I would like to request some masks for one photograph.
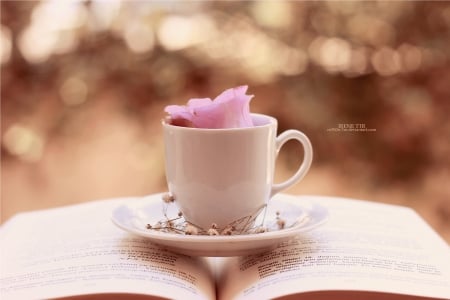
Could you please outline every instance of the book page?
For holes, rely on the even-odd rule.
[[[215,299],[215,286],[206,260],[180,255],[161,249],[146,239],[127,234],[115,226],[110,219],[112,210],[126,201],[143,201],[139,199],[130,199],[107,200],[48,210],[21,214],[11,219],[1,228],[0,235],[1,252],[0,257],[0,296],[1,300],[14,299],[39,299],[94,294],[134,294],[151,295],[156,297],[191,299]]]
[[[313,201],[321,203],[329,209],[330,218],[325,225],[311,232],[303,234],[296,239],[282,244],[273,251],[229,260],[225,263],[226,267],[220,279],[219,299],[268,299],[296,293],[304,293],[318,291],[367,291],[433,297],[446,299],[450,298],[450,253],[448,245],[411,209],[395,206],[337,198],[313,197]]]

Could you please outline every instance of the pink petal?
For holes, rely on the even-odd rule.
[[[205,105],[210,105],[212,102],[213,101],[209,98],[193,98],[188,101],[187,105],[190,109],[191,113],[193,111],[191,110],[198,107],[207,106]]]
[[[182,118],[190,120],[192,117],[192,115],[189,110],[186,106],[170,105],[165,107],[164,111],[168,113],[172,119],[175,119]]]
[[[248,96],[246,95],[245,95],[248,88],[248,86],[244,85],[246,86],[241,86],[234,88],[227,89],[214,99],[214,101],[220,102],[224,102],[228,101],[234,97],[244,96]]]
[[[224,104],[223,110],[225,123],[224,126],[229,127],[249,127],[253,126],[253,124],[250,113],[249,105],[250,101],[253,97],[253,95],[246,95],[246,92],[249,86],[242,86],[230,89],[225,91],[213,100]]]
[[[200,128],[228,128],[249,127],[253,126],[249,106],[250,101],[254,95],[245,95],[249,86],[242,86],[234,88],[228,89],[212,100],[208,98],[198,98],[190,99],[186,106],[169,105],[164,109],[170,116],[174,124],[179,124],[182,126],[189,126]]]
[[[207,107],[213,104],[213,101],[209,98],[194,98],[189,100],[187,105],[191,114],[192,114],[192,119],[191,119],[193,127],[202,128],[209,128],[212,126],[205,122],[209,122],[210,121],[206,121],[198,120],[196,113],[197,110],[202,107]]]
[[[211,105],[199,106],[194,109],[194,116],[192,120],[194,126],[198,126],[204,128],[229,128],[248,127],[253,126],[249,108],[249,102],[253,96],[245,95],[248,86],[242,86],[236,88],[228,89],[215,98]]]
[[[211,102],[211,105],[201,106],[195,108],[193,112],[193,116],[192,121],[195,127],[202,128],[208,128],[212,129],[217,128],[227,128],[222,125],[224,124],[223,117],[222,109],[220,103]]]
[[[193,116],[192,114],[186,106],[171,105],[167,106],[166,106],[164,110],[169,114],[170,124],[178,126],[187,127],[192,127],[193,125],[191,120]]]

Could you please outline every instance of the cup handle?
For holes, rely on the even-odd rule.
[[[277,155],[284,144],[291,139],[299,141],[302,145],[304,150],[304,156],[303,161],[296,173],[290,178],[282,183],[274,184],[272,186],[270,197],[271,197],[285,189],[300,181],[306,174],[311,166],[312,160],[313,155],[312,146],[307,136],[299,131],[293,129],[285,131],[276,138],[276,153]]]

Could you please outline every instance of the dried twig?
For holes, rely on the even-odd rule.
[[[228,224],[223,228],[219,228],[216,223],[211,224],[211,227],[207,229],[202,228],[184,219],[182,212],[178,212],[176,217],[169,217],[167,214],[168,207],[174,203],[176,199],[172,194],[167,193],[162,196],[163,206],[163,212],[164,220],[159,221],[154,224],[147,224],[146,229],[169,233],[191,235],[208,235],[212,236],[225,235],[229,236],[231,235],[254,234],[267,232],[270,230],[265,226],[267,211],[267,205],[265,204],[260,207],[250,215],[243,217]],[[286,221],[280,217],[280,212],[276,211],[276,220],[277,230],[281,230],[286,228]],[[256,218],[261,214],[262,210],[264,211],[261,223],[255,225]],[[288,227],[296,225],[298,223],[295,223]]]

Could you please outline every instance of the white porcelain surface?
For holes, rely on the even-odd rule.
[[[277,120],[269,116],[257,114],[252,114],[255,127],[226,129],[204,129],[175,126],[163,122],[165,147],[166,174],[169,190],[176,198],[179,206],[185,217],[191,222],[205,228],[209,228],[213,222],[221,227],[243,217],[253,214],[260,207],[267,203],[270,197],[298,182],[307,173],[312,161],[312,147],[307,137],[298,130],[289,130],[284,132],[277,137]],[[276,156],[284,143],[293,139],[298,141],[303,145],[304,153],[304,160],[298,170],[291,178],[280,184],[273,184],[274,173]]]
[[[307,197],[299,197],[282,194],[277,194],[268,206],[264,225],[270,228],[275,228],[277,210],[281,213],[280,217],[286,221],[286,229],[254,234],[223,236],[189,235],[161,232],[145,228],[147,223],[154,224],[158,221],[163,219],[163,204],[161,200],[161,193],[144,198],[137,204],[120,206],[113,211],[112,220],[117,226],[133,234],[151,239],[153,242],[180,253],[195,256],[235,256],[251,254],[271,249],[281,242],[285,241],[305,232],[313,229],[324,223],[328,217],[328,212],[326,208],[307,200]],[[168,208],[167,213],[169,217],[177,214],[178,208],[172,204]],[[262,215],[257,218],[256,224],[260,224]]]

